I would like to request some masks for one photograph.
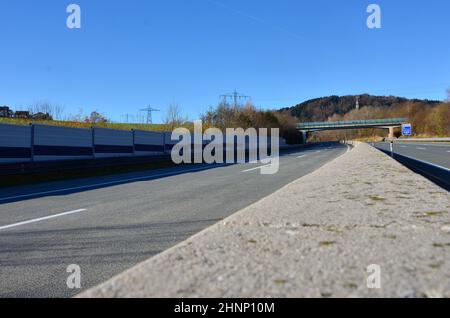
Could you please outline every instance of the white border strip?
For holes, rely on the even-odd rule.
[[[39,218],[34,219],[17,223],[12,224],[0,227],[0,231],[24,225],[40,222],[51,219],[55,218],[69,215],[84,212],[88,210],[86,209],[78,209],[80,210],[76,210],[62,213],[45,217]]]

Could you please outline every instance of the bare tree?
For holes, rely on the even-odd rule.
[[[448,89],[447,90],[447,101],[450,102],[450,88]]]
[[[64,119],[65,121],[78,122],[83,122],[86,117],[82,108],[79,108],[77,113],[75,114],[70,114],[65,116]]]
[[[165,125],[167,130],[171,131],[176,128],[181,126],[187,122],[187,118],[183,116],[181,107],[180,107],[178,103],[174,102],[169,105],[164,122]]]
[[[47,114],[56,120],[62,120],[64,112],[64,107],[60,105],[56,104],[53,104],[47,101],[39,101],[41,102],[37,102],[29,107],[28,109],[31,114],[36,114],[40,113]]]

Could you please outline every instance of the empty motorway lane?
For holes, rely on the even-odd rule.
[[[395,142],[394,147],[394,152],[399,154],[430,163],[443,167],[450,169],[450,143],[430,143],[408,142]],[[376,143],[375,146],[380,149],[386,150],[390,149],[389,143],[384,142],[382,143]]]
[[[280,162],[280,172],[275,175],[260,175],[258,165],[238,165],[198,167],[180,167],[90,179],[66,181],[30,186],[24,186],[0,190],[0,297],[69,297],[102,282],[148,258],[165,250],[222,219],[272,193],[283,186],[313,171],[346,152],[348,147],[338,144],[324,144],[282,155]],[[67,267],[74,263],[81,267],[82,290],[67,289]]]

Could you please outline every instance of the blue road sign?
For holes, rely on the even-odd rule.
[[[410,124],[405,124],[403,125],[402,126],[402,135],[405,136],[412,136],[412,125]]]

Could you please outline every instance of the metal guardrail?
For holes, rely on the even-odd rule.
[[[399,162],[410,169],[419,174],[427,178],[448,191],[450,191],[450,169],[417,159],[395,153],[392,154],[389,150],[379,149],[381,148],[375,148],[381,151],[392,157]]]
[[[326,122],[318,122],[302,123],[297,125],[297,129],[309,129],[320,128],[341,127],[350,126],[381,125],[399,125],[403,124],[407,122],[407,118],[394,118],[390,119],[386,119],[364,120],[346,121]]]
[[[401,138],[397,139],[386,139],[387,141],[402,142],[450,142],[450,138]]]

